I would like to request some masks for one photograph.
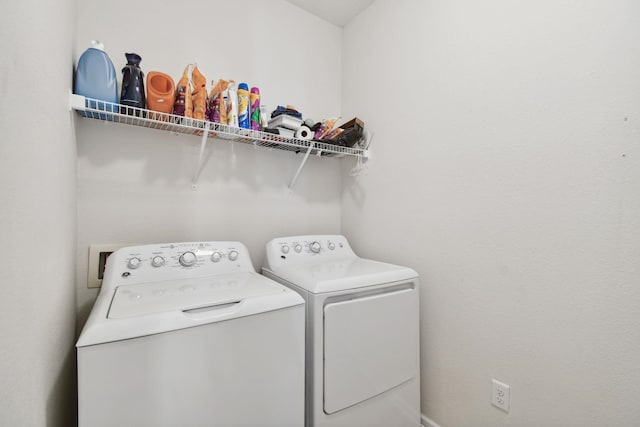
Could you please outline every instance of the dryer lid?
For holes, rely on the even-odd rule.
[[[345,290],[395,282],[411,280],[418,277],[417,272],[410,268],[361,258],[356,256],[322,262],[285,265],[274,269],[264,268],[271,274],[312,293],[321,293]]]
[[[390,292],[326,304],[323,308],[324,327],[323,338],[324,382],[323,380],[324,411],[329,415],[385,392],[413,378],[419,377],[419,303],[416,288],[409,288]]]

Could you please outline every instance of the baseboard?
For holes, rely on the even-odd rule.
[[[421,421],[422,427],[442,427],[424,415],[421,415]]]

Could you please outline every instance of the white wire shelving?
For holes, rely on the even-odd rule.
[[[277,134],[234,127],[208,121],[195,119],[117,104],[85,97],[77,94],[70,94],[70,109],[77,111],[81,116],[98,120],[154,129],[180,134],[187,134],[201,137],[200,151],[192,181],[193,189],[197,188],[197,184],[200,173],[204,165],[206,144],[209,137],[224,141],[248,144],[258,147],[288,151],[304,155],[301,162],[289,186],[292,190],[310,154],[322,157],[341,157],[350,156],[356,158],[359,165],[370,157],[370,150],[357,147],[345,147],[312,140],[305,140],[285,137]]]

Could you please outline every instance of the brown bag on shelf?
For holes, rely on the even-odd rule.
[[[192,71],[193,93],[192,91],[193,118],[199,120],[205,120],[207,91],[206,93],[206,78],[200,71],[196,65]]]
[[[221,79],[214,85],[212,80],[212,88],[209,95],[208,102],[208,109],[209,115],[208,119],[212,122],[226,124],[227,120],[226,105],[223,96],[223,92],[229,87],[229,81]]]
[[[192,65],[190,63],[185,69],[182,76],[177,85],[176,90],[176,96],[174,104],[173,113],[175,115],[192,118],[193,114],[192,99],[192,94],[189,75],[189,69]]]

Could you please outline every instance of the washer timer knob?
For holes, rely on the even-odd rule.
[[[188,251],[179,256],[179,262],[182,266],[187,267],[194,266],[197,261],[197,257],[195,253],[190,251]]]
[[[233,250],[229,252],[228,257],[230,261],[235,261],[237,260],[239,255],[237,251],[235,250]]]
[[[321,248],[321,246],[319,242],[315,241],[310,244],[310,250],[314,253],[319,253]]]
[[[221,253],[216,251],[215,253],[214,251],[211,257],[211,261],[216,262],[216,263],[220,261],[222,257],[222,255]]]
[[[335,244],[333,242],[329,242],[328,244],[328,248],[331,250],[334,250],[335,248]]]
[[[152,259],[151,263],[153,267],[160,267],[164,265],[165,263],[165,259],[161,256],[154,256]]]
[[[127,264],[128,268],[132,269],[136,269],[140,267],[141,263],[141,262],[140,258],[136,257],[132,257],[128,262]]]

